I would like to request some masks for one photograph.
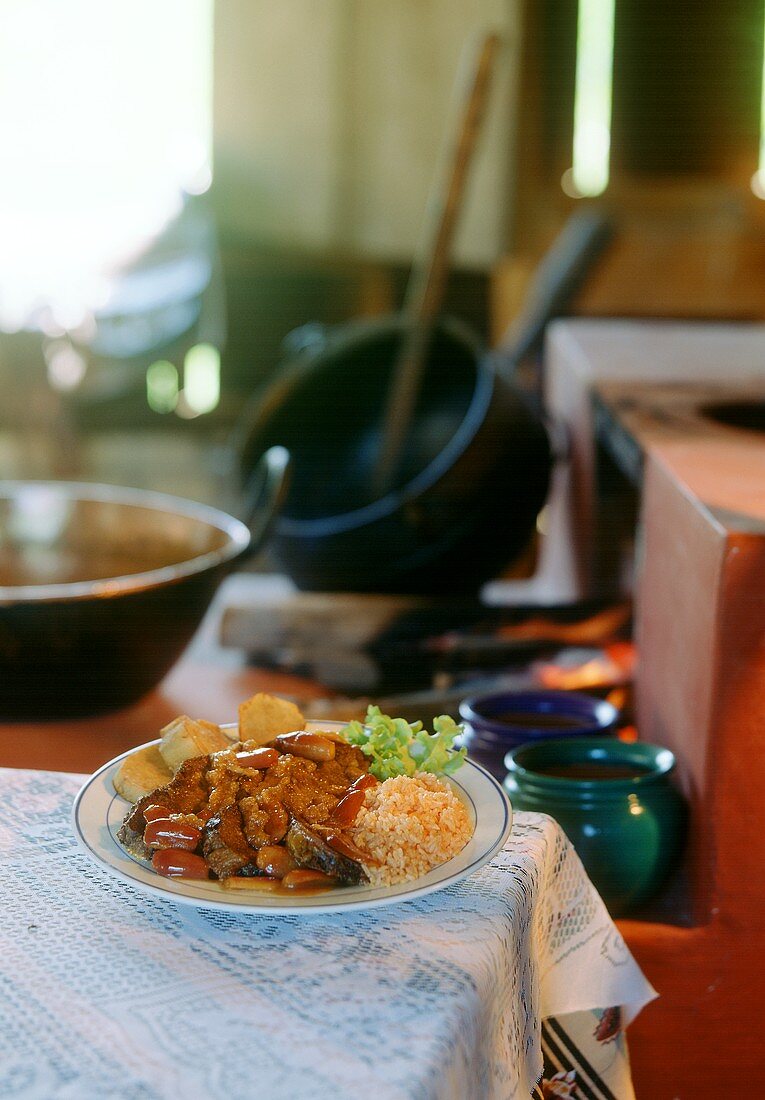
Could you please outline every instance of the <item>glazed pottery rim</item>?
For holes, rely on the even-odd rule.
[[[564,731],[544,726],[534,726],[527,723],[515,725],[510,721],[497,719],[496,713],[512,711],[514,703],[516,711],[526,713],[536,710],[541,714],[551,714],[583,720],[581,726],[568,731],[568,735],[579,739],[583,736],[605,733],[615,727],[619,712],[613,704],[596,696],[585,693],[550,689],[530,689],[517,691],[503,691],[474,695],[462,701],[459,707],[460,717],[471,727],[474,734],[480,739],[495,741],[521,736],[536,741],[547,741],[560,738]],[[534,706],[535,702],[547,704],[546,707]]]
[[[627,742],[599,737],[582,737],[528,742],[509,750],[503,759],[510,776],[526,784],[534,784],[560,793],[582,791],[595,791],[619,793],[659,782],[669,775],[677,765],[674,753],[666,747],[640,741]],[[549,765],[594,762],[636,766],[636,774],[628,777],[606,778],[591,778],[556,776],[537,771],[517,760],[529,753],[539,753]]]

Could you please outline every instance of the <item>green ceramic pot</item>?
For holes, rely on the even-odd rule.
[[[504,786],[515,809],[543,812],[555,817],[568,836],[612,915],[621,915],[639,906],[658,890],[677,861],[684,834],[685,806],[670,777],[676,762],[670,750],[641,742],[629,743],[597,737],[579,737],[521,745],[507,753]]]

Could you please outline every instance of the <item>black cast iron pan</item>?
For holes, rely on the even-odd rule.
[[[489,356],[472,334],[455,321],[444,317],[434,329],[411,426],[392,488],[382,496],[375,496],[373,475],[381,441],[381,416],[405,319],[395,316],[326,331],[311,325],[301,348],[266,392],[257,396],[241,430],[242,469],[245,477],[266,449],[278,443],[291,454],[291,483],[270,544],[281,566],[302,589],[442,594],[474,592],[521,553],[527,545],[547,493],[551,466],[551,449],[544,422],[512,379],[516,361],[539,341],[546,322],[562,308],[606,242],[606,224],[599,215],[588,214],[572,219],[541,267],[522,318],[512,329],[512,342]]]

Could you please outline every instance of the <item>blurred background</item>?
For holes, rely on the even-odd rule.
[[[444,307],[493,346],[500,344],[543,254],[573,210],[595,204],[612,218],[614,239],[569,308],[580,315],[754,320],[765,317],[765,146],[762,109],[765,6],[761,0],[646,2],[642,0],[321,0],[111,0],[5,0],[0,11],[0,381],[0,467],[5,477],[79,478],[156,488],[234,509],[237,493],[231,440],[241,414],[280,371],[286,334],[308,322],[337,323],[397,310],[417,254],[428,193],[453,115],[453,80],[465,42],[490,27],[505,41],[459,227]]]

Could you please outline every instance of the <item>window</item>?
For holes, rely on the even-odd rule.
[[[213,0],[115,0],[5,0],[0,19],[0,328],[9,332],[28,326],[51,332],[73,329],[110,297],[110,277],[156,238],[182,208],[183,192],[200,193],[210,186],[211,172],[212,58]]]

